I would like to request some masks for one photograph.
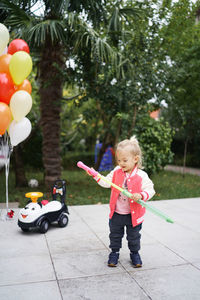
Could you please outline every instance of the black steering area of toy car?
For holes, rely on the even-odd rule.
[[[55,180],[52,190],[52,196],[53,200],[51,201],[45,200],[37,201],[38,198],[43,196],[43,193],[37,192],[31,192],[26,194],[26,197],[31,198],[23,209],[21,209],[19,213],[18,224],[22,231],[26,232],[33,228],[37,228],[42,233],[46,233],[48,230],[51,223],[57,222],[60,227],[66,227],[68,223],[68,208],[65,202],[66,194],[66,180]],[[60,197],[60,201],[57,200],[58,195]]]

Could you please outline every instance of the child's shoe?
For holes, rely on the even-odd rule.
[[[142,261],[140,256],[138,252],[135,253],[131,252],[130,255],[131,260],[134,267],[135,268],[143,267],[142,266]]]
[[[109,254],[108,265],[110,267],[116,267],[118,262],[119,256],[119,252],[112,252]]]

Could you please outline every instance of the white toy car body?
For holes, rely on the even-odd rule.
[[[54,222],[58,222],[59,227],[65,227],[68,223],[68,213],[69,215],[68,209],[65,203],[65,193],[66,195],[65,181],[58,180],[54,185],[53,190],[52,196],[53,194],[53,201],[42,200],[41,202],[34,201],[36,202],[29,201],[25,207],[20,210],[18,220],[18,224],[20,228],[24,231],[28,231],[33,228],[39,228],[41,233],[45,233],[48,229],[50,224]],[[61,201],[55,200],[58,194],[60,195]],[[62,182],[62,187],[58,187],[58,183]],[[34,195],[34,198],[37,192],[28,194]],[[41,192],[37,194],[42,194]]]

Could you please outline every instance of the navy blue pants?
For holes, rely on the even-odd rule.
[[[110,244],[109,246],[114,252],[118,252],[119,250],[122,246],[122,239],[124,235],[124,230],[126,226],[126,232],[128,244],[128,248],[129,248],[131,252],[138,252],[140,249],[140,242],[141,236],[140,231],[142,227],[142,223],[134,227],[132,226],[131,215],[131,214],[122,215],[115,212],[113,215],[112,219],[109,220],[110,233],[109,236],[110,240]]]

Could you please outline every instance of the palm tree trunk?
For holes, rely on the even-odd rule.
[[[60,138],[60,121],[61,103],[63,82],[62,75],[62,71],[64,66],[64,62],[62,60],[63,54],[61,49],[58,44],[56,49],[50,44],[52,43],[47,43],[45,48],[44,48],[40,63],[39,64],[39,76],[40,86],[39,90],[41,102],[40,104],[41,116],[41,125],[43,137],[42,151],[43,155],[44,173],[45,186],[49,189],[52,187],[53,182],[61,177],[61,161]]]
[[[28,186],[28,182],[25,174],[25,170],[23,161],[22,156],[22,152],[21,145],[16,146],[18,147],[14,147],[14,152],[13,150],[14,157],[14,161],[15,169],[14,167],[15,173],[15,186],[18,187],[24,187]]]

